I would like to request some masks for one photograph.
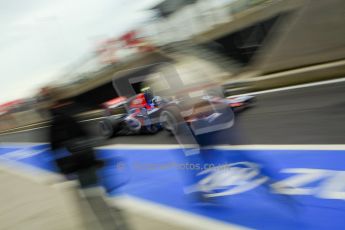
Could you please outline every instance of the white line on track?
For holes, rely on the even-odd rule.
[[[110,145],[104,145],[106,146],[97,147],[97,149],[135,149],[133,150],[140,149],[180,149],[182,148],[181,145],[177,144],[136,144],[112,144]],[[197,147],[198,146],[192,145],[187,145],[184,147],[191,148]]]
[[[221,145],[211,146],[204,149],[234,150],[345,150],[345,144],[297,144],[281,145],[277,144],[272,145],[260,144],[255,144],[251,145]],[[95,149],[106,150],[114,150],[119,149],[138,150],[143,149],[141,150],[161,149],[165,150],[172,149],[182,149],[182,146],[178,144],[109,144],[111,145],[106,145],[98,147]],[[0,142],[0,148],[13,147],[30,147],[39,145],[50,144],[46,142]],[[193,148],[198,147],[194,145],[188,145],[184,147]]]
[[[83,120],[80,122],[88,122],[98,120],[106,118],[104,116],[102,117],[95,118]]]
[[[345,150],[345,144],[323,144],[325,145],[319,144],[308,144],[300,145],[302,144],[299,144],[295,145],[224,145],[212,146],[208,148],[223,150],[333,150]]]
[[[319,86],[324,85],[333,84],[343,82],[345,82],[345,78],[338,78],[340,79],[336,79],[330,80],[322,81],[311,83],[302,84],[291,86],[284,87],[267,90],[253,92],[236,95],[234,95],[234,96],[253,95],[257,95],[271,93],[279,92],[283,91],[299,89],[304,88]],[[233,96],[229,96],[232,97],[234,97]]]
[[[47,125],[45,126],[37,127],[35,128],[27,129],[16,131],[9,132],[0,134],[0,136],[7,135],[9,135],[19,133],[27,132],[36,130],[41,129],[48,128],[51,126],[47,126]],[[105,117],[100,117],[98,118],[94,118],[80,121],[83,122],[81,123],[88,122],[102,119]]]
[[[345,144],[302,144],[282,145],[276,144],[278,145],[219,145],[207,147],[206,149],[214,149],[235,150],[345,150]],[[107,145],[96,148],[99,149],[155,149],[182,149],[181,145],[177,144],[166,144],[168,145],[162,144],[110,144],[112,145]],[[187,148],[193,148],[198,146],[192,145],[188,145]]]
[[[14,131],[3,133],[0,134],[0,136],[10,135],[13,134],[27,132],[36,130],[41,129],[47,128],[50,126],[43,126],[35,128],[34,128],[17,131]]]
[[[49,144],[46,142],[0,142],[0,147],[31,147],[40,145]]]
[[[323,144],[325,145],[319,144],[307,144],[301,145],[302,144],[298,145],[225,145],[211,146],[204,149],[234,150],[345,150],[345,144]],[[156,144],[158,145],[152,144],[113,144],[99,147],[96,149],[126,149],[130,150],[131,149],[136,150],[141,149],[145,150],[146,149],[165,149],[163,150],[172,149],[183,149],[179,144],[168,144],[170,145]],[[189,145],[188,148],[194,148],[198,146],[193,145]]]

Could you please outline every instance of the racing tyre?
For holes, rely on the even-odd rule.
[[[152,125],[145,127],[145,128],[144,132],[150,134],[154,134],[158,132],[159,131],[159,127],[156,125]]]
[[[100,121],[98,125],[99,132],[102,137],[109,138],[113,137],[115,134],[113,125],[111,121],[107,119],[103,119],[105,120]]]
[[[160,117],[160,122],[163,128],[170,133],[174,135],[178,134],[178,131],[179,123],[183,121],[183,119],[180,113],[180,110],[176,107],[170,107],[161,112]]]

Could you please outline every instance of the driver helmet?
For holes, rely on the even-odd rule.
[[[147,103],[151,104],[153,101],[153,93],[150,87],[146,87],[141,89],[141,93],[143,93],[147,102]]]
[[[160,106],[163,102],[163,98],[159,96],[154,96],[152,100],[152,102],[154,105],[155,106]]]

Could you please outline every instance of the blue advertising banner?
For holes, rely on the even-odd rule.
[[[257,229],[342,229],[345,223],[345,149],[318,149],[296,148],[291,149],[278,147],[262,148],[250,148],[222,147],[202,150],[200,154],[186,156],[180,148],[144,148],[118,147],[114,146],[97,149],[98,158],[105,159],[106,165],[99,173],[103,184],[111,197],[120,194],[127,194],[153,202],[229,223]],[[46,170],[56,172],[56,168],[54,164],[47,144],[27,145],[8,144],[0,146],[0,159],[4,159],[22,163]],[[203,194],[204,199],[200,200],[198,194]]]

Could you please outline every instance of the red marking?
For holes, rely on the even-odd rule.
[[[243,105],[243,103],[239,103],[241,102],[237,103],[230,103],[230,106],[233,107],[239,107]]]
[[[137,94],[134,99],[130,102],[130,108],[141,108],[145,107],[146,109],[150,109],[151,107],[147,102],[145,98],[145,97],[144,93],[139,93],[141,94]]]
[[[107,107],[111,107],[110,106],[118,104],[126,101],[128,99],[125,97],[119,97],[115,98],[105,102],[106,103],[101,104]]]

